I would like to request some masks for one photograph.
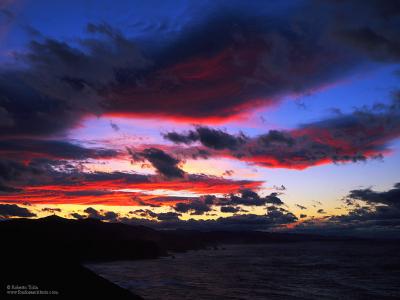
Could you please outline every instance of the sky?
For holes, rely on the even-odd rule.
[[[53,214],[76,219],[91,217],[107,221],[149,225],[159,228],[209,228],[279,230],[341,234],[370,234],[381,237],[397,236],[400,231],[400,187],[399,183],[400,149],[400,4],[396,1],[238,1],[59,1],[0,0],[0,218],[30,217],[35,218]]]

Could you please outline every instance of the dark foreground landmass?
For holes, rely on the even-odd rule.
[[[335,241],[344,239],[331,237],[249,231],[238,232],[216,231],[205,232],[184,230],[164,231],[158,231],[142,226],[134,226],[118,223],[105,223],[94,219],[76,220],[65,219],[55,216],[38,219],[17,219],[0,222],[1,250],[1,290],[2,296],[10,292],[28,293],[33,292],[56,293],[60,297],[70,299],[85,297],[109,297],[113,299],[142,299],[137,296],[104,279],[82,266],[81,263],[88,262],[122,260],[151,259],[166,255],[171,251],[184,251],[208,247],[217,248],[219,244],[236,243],[256,243],[322,241]]]

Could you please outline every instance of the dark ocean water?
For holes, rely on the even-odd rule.
[[[171,257],[144,261],[125,261],[86,265],[98,274],[146,299],[291,299],[400,299],[400,245],[385,243],[324,242],[326,243],[307,242],[309,243],[295,243],[252,245],[226,245],[224,250],[208,250],[192,251]]]

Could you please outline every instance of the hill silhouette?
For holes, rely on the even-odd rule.
[[[105,297],[109,296],[115,299],[140,299],[140,298],[98,276],[81,265],[85,262],[121,260],[151,259],[166,255],[171,251],[183,251],[208,247],[216,249],[218,244],[225,243],[259,243],[282,242],[315,241],[336,240],[332,238],[316,236],[248,231],[238,232],[218,231],[204,232],[192,230],[172,230],[166,231],[156,230],[143,226],[135,226],[119,223],[107,223],[94,219],[72,220],[59,217],[55,215],[39,219],[16,219],[0,222],[0,235],[2,239],[2,254],[0,259],[2,268],[2,292],[7,291],[7,285],[36,285],[41,290],[56,290],[60,296],[69,299],[77,297]]]

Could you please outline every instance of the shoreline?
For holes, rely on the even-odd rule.
[[[251,231],[235,232],[213,231],[209,232],[181,230],[171,231],[158,231],[150,228],[117,223],[106,223],[96,220],[71,220],[53,216],[35,220],[25,219],[17,219],[0,222],[0,233],[5,241],[0,259],[2,283],[2,293],[6,295],[7,286],[37,286],[38,290],[49,291],[58,291],[60,296],[69,299],[79,296],[102,297],[106,295],[120,299],[142,299],[142,298],[100,276],[84,266],[85,263],[108,262],[121,260],[138,261],[177,256],[182,253],[195,252],[199,250],[218,251],[228,245],[299,243],[305,242],[330,243],[343,243],[354,242],[364,244],[371,244],[371,240],[360,239],[287,234]]]
[[[43,263],[43,261],[39,261],[35,263],[27,261],[16,263],[11,259],[8,263],[2,263],[2,274],[1,278],[2,286],[2,298],[6,297],[11,299],[24,294],[39,296],[44,295],[51,298],[52,297],[59,299],[73,299],[77,297],[109,297],[112,299],[119,299],[144,300],[143,298],[132,292],[119,286],[94,272],[80,263],[71,261],[66,264],[54,263]]]

